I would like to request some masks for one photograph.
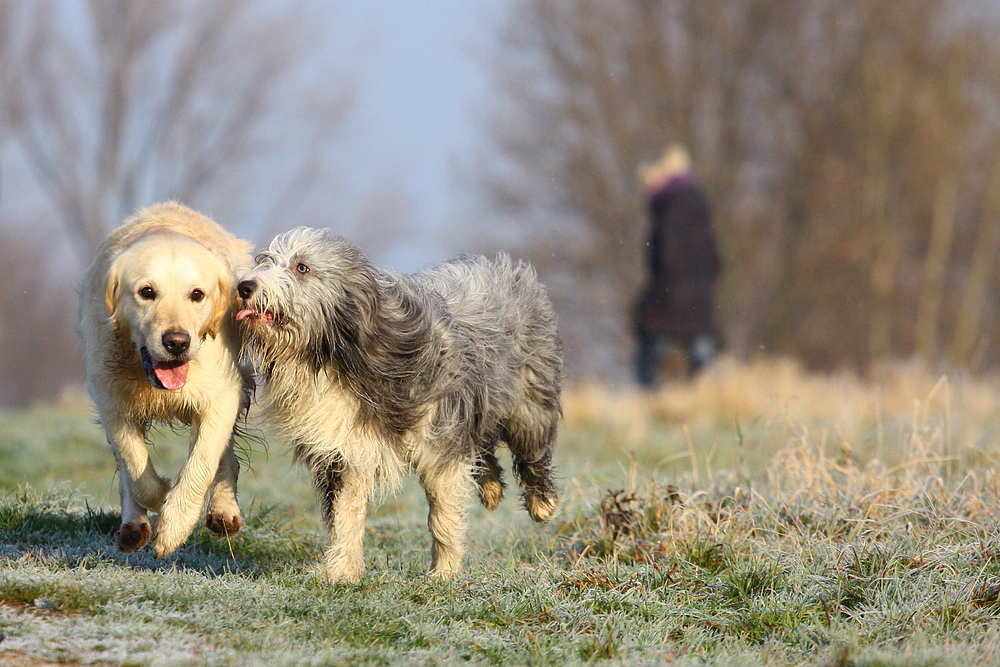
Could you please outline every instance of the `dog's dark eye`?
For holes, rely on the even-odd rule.
[[[190,295],[190,299],[194,302],[201,302],[205,298],[205,294],[203,290],[197,288],[192,291]]]
[[[151,286],[145,286],[140,289],[138,293],[140,297],[146,300],[152,300],[156,298],[156,292]]]
[[[306,274],[310,272],[311,268],[303,263],[299,263],[296,268],[296,271],[300,274]]]

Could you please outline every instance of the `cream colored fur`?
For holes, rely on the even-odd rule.
[[[231,235],[207,217],[172,201],[142,209],[113,231],[101,246],[81,285],[79,328],[85,349],[88,388],[118,464],[123,523],[117,539],[120,551],[136,551],[152,538],[155,555],[161,558],[181,546],[196,524],[210,490],[207,523],[216,532],[227,534],[237,531],[242,522],[236,500],[238,466],[233,449],[234,426],[249,397],[250,376],[238,367],[239,340],[232,316],[234,280],[251,265],[250,244]],[[181,423],[191,425],[189,457],[173,481],[160,476],[149,459],[145,430],[153,423]],[[186,384],[175,390],[154,387],[143,366],[140,351],[145,346],[153,359],[164,360],[163,333],[176,330],[190,335]],[[139,291],[146,287],[155,288],[155,299],[144,298]],[[147,512],[158,512],[151,522]],[[195,301],[194,289],[203,294]]]
[[[331,443],[328,448],[317,447],[310,450],[309,457],[337,459],[343,462],[343,487],[336,498],[328,527],[330,546],[323,558],[323,575],[331,582],[358,581],[364,570],[363,539],[369,502],[372,497],[393,492],[398,487],[403,474],[411,469],[418,473],[429,503],[428,525],[433,538],[431,574],[446,577],[460,571],[467,523],[466,509],[473,492],[470,463],[465,460],[454,461],[433,447],[433,414],[429,414],[406,436],[401,450],[388,446],[378,434],[357,424],[358,398],[346,389],[335,375],[300,372],[273,376],[261,401],[262,414],[280,434],[290,441]]]

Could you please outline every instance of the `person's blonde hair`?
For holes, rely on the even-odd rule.
[[[654,187],[663,183],[673,177],[691,171],[691,157],[684,147],[675,143],[667,146],[660,158],[655,161],[641,165],[638,170],[638,175],[641,181],[648,187]]]

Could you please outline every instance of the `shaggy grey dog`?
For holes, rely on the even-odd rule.
[[[261,402],[266,419],[291,442],[296,456],[308,466],[321,501],[332,544],[324,557],[325,576],[332,581],[358,581],[364,568],[362,544],[367,507],[373,494],[393,488],[407,468],[417,471],[429,502],[428,525],[433,538],[432,575],[449,575],[461,567],[469,495],[476,486],[483,505],[492,511],[503,497],[502,471],[494,452],[501,441],[509,447],[528,513],[540,523],[552,519],[560,503],[552,478],[553,445],[560,414],[561,347],[552,307],[532,268],[501,253],[494,261],[478,256],[463,256],[408,276],[374,267],[357,246],[329,231],[300,227],[275,238],[257,257],[257,266],[238,283],[246,347],[265,387]]]

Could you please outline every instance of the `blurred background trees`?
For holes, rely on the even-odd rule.
[[[348,74],[317,58],[316,39],[307,20],[289,5],[244,0],[111,0],[22,2],[0,0],[0,247],[7,272],[14,271],[0,295],[0,403],[17,406],[56,393],[61,385],[83,378],[75,331],[75,279],[109,230],[138,208],[163,199],[176,199],[212,215],[238,233],[265,237],[326,206],[333,195],[332,142],[351,103],[352,87]]]
[[[284,223],[275,215],[293,217],[310,183],[322,176],[325,141],[341,120],[350,100],[346,81],[319,92],[302,87],[302,69],[311,67],[307,24],[295,12],[270,9],[265,4],[232,0],[167,0],[144,4],[125,0],[93,0],[83,3],[20,3],[8,9],[8,47],[6,51],[5,129],[18,146],[51,208],[60,219],[76,250],[87,260],[109,230],[141,205],[169,197],[218,212],[220,208],[251,225]]]
[[[816,369],[847,367],[863,372],[885,361],[916,358],[935,368],[983,371],[1000,367],[1000,274],[1000,47],[992,37],[1000,26],[1000,8],[975,0],[572,0],[504,0],[510,5],[487,64],[495,87],[483,100],[486,138],[475,160],[476,204],[471,215],[436,230],[452,252],[503,247],[534,262],[557,304],[571,378],[630,379],[632,305],[641,276],[648,220],[635,169],[675,141],[691,149],[698,178],[711,194],[725,266],[718,297],[727,350],[744,359],[761,353],[797,357]],[[177,197],[258,242],[296,223],[330,225],[338,171],[353,164],[336,146],[362,82],[325,58],[315,19],[302,6],[256,0],[47,0],[39,2],[0,1],[0,254],[7,270],[0,296],[0,405],[23,405],[81,379],[72,283],[107,230],[140,205]],[[421,247],[429,234],[406,226],[416,194],[389,172],[343,229],[374,245],[405,237],[407,248]]]
[[[560,311],[569,357],[578,377],[624,375],[631,355],[631,307],[641,274],[647,221],[635,169],[675,140],[691,148],[697,173],[713,198],[725,267],[719,296],[728,350],[744,358],[759,352],[792,355],[821,370],[844,366],[862,370],[885,360],[915,357],[928,363],[980,370],[997,366],[1000,282],[996,273],[1000,196],[1000,48],[991,36],[999,25],[981,3],[929,0],[901,3],[878,0],[643,0],[628,4],[606,0],[519,0],[493,60],[498,96],[488,123],[492,142],[482,170],[481,189],[502,218],[505,242],[516,244],[539,266]]]

